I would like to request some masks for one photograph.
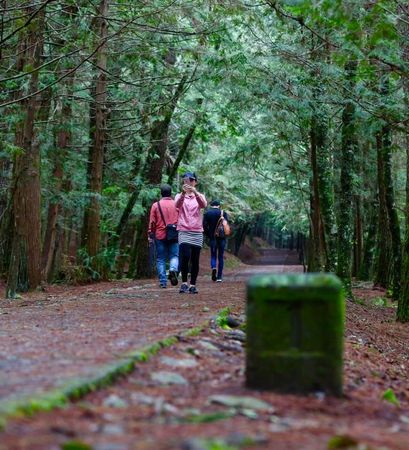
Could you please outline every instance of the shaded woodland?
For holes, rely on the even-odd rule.
[[[409,78],[409,5],[408,1],[270,0],[261,2],[227,1],[137,1],[80,0],[27,2],[6,0],[0,2],[0,272],[6,283],[6,296],[12,298],[43,283],[67,283],[116,278],[139,278],[151,276],[146,225],[151,204],[158,198],[160,182],[171,182],[175,193],[180,189],[180,174],[187,169],[197,172],[201,190],[210,199],[219,197],[235,223],[229,246],[237,254],[245,236],[262,236],[272,244],[299,248],[308,271],[337,272],[350,296],[352,279],[371,281],[387,290],[397,305],[397,320],[409,322]]]

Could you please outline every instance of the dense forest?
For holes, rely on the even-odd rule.
[[[273,241],[274,234],[286,233],[304,249],[308,271],[336,272],[351,296],[351,279],[370,280],[387,289],[397,304],[397,320],[409,322],[409,78],[409,2],[394,0],[268,0],[264,1],[218,0],[133,0],[46,0],[28,1],[2,0],[0,31],[0,213],[1,220],[0,271],[6,282],[6,296],[12,298],[45,282],[68,282],[117,277],[141,278],[150,275],[147,227],[150,206],[158,197],[161,182],[171,183],[175,194],[180,188],[180,174],[187,169],[197,172],[200,190],[210,199],[219,197],[235,222],[230,248],[237,252],[246,235],[259,234]]]

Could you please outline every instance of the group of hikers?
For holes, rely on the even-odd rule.
[[[148,237],[150,243],[154,242],[156,247],[156,262],[160,288],[166,288],[168,279],[173,287],[178,284],[178,276],[181,272],[182,283],[178,292],[198,294],[196,283],[199,272],[199,262],[201,249],[204,243],[204,235],[208,238],[211,252],[211,277],[214,282],[222,282],[224,259],[224,252],[226,241],[226,236],[218,232],[220,225],[228,221],[228,217],[220,208],[221,204],[220,200],[214,200],[210,203],[210,207],[203,216],[202,210],[207,207],[206,197],[196,189],[197,177],[194,172],[186,172],[182,177],[183,182],[182,191],[172,198],[171,186],[167,184],[161,185],[161,199],[152,205],[150,213]],[[166,270],[166,264],[169,260],[169,272],[167,277]],[[190,271],[190,282],[188,285],[188,275]]]

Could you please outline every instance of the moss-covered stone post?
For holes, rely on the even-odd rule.
[[[246,383],[248,387],[292,393],[305,393],[322,391],[335,395],[342,395],[343,357],[343,336],[345,307],[342,283],[334,274],[288,274],[255,276],[249,282],[247,288],[247,334]]]

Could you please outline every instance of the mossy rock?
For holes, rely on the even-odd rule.
[[[273,390],[292,393],[306,393],[321,391],[336,395],[342,395],[343,341],[345,306],[342,284],[338,278],[329,274],[286,274],[284,275],[266,275],[253,277],[248,283],[247,296],[247,344],[246,381],[248,387]]]

